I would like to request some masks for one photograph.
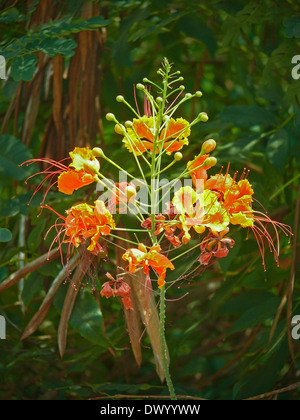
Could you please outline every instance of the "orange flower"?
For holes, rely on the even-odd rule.
[[[160,253],[161,249],[159,245],[152,246],[148,252],[144,244],[139,244],[138,248],[133,248],[129,249],[123,254],[122,258],[129,263],[128,269],[130,273],[136,272],[138,268],[142,267],[143,271],[146,276],[146,279],[150,280],[149,267],[152,267],[159,277],[158,278],[158,287],[161,289],[165,283],[166,270],[169,268],[172,270],[175,268],[171,261],[165,256]]]
[[[127,127],[127,135],[123,140],[126,147],[130,152],[133,152],[137,155],[141,155],[147,150],[153,152],[155,135],[158,129],[158,121],[157,117],[148,116],[144,115],[138,119],[133,119],[132,127]],[[158,136],[156,148],[156,154],[160,152],[161,148],[165,149],[168,154],[180,150],[183,146],[188,144],[188,137],[191,131],[188,122],[182,118],[178,118],[175,120],[171,118],[165,123],[165,127],[163,128]]]
[[[83,170],[77,171],[68,169],[68,170],[61,173],[58,178],[58,190],[65,194],[70,195],[76,190],[84,186],[95,182],[94,176],[92,174],[84,172]]]
[[[58,187],[59,191],[69,195],[73,193],[75,189],[76,190],[86,185],[89,185],[97,180],[97,174],[100,168],[100,162],[96,159],[97,153],[87,147],[83,148],[76,147],[73,151],[69,153],[72,160],[72,162],[67,169],[67,171],[62,172],[58,178]],[[72,167],[73,169],[69,169]]]
[[[19,166],[26,164],[27,166],[35,163],[40,162],[44,164],[48,164],[48,167],[44,170],[36,173],[27,178],[26,183],[31,178],[37,175],[45,175],[44,179],[39,183],[34,192],[31,199],[35,196],[38,191],[42,188],[44,184],[48,182],[48,186],[41,204],[43,205],[47,195],[52,186],[54,186],[57,182],[59,191],[65,194],[70,195],[76,190],[82,187],[97,181],[97,173],[100,168],[100,163],[96,158],[98,155],[95,148],[92,150],[87,147],[83,148],[76,147],[73,151],[69,153],[72,161],[68,166],[64,163],[70,158],[63,159],[62,161],[56,161],[52,159],[45,158],[31,159],[24,162]],[[56,177],[58,176],[57,180],[53,181]]]
[[[194,160],[188,162],[187,164],[187,168],[190,172],[192,179],[194,187],[197,189],[201,188],[201,185],[198,185],[198,180],[202,180],[206,181],[207,179],[207,170],[214,166],[217,162],[215,158],[213,157],[209,157],[209,154],[204,154],[204,155],[200,153],[199,155],[194,158]]]
[[[98,240],[101,235],[108,235],[111,230],[115,228],[115,223],[113,218],[109,211],[107,210],[103,201],[97,200],[94,206],[84,203],[73,206],[67,211],[67,216],[65,220],[65,234],[69,238],[65,241],[71,243],[76,247],[77,247],[88,238],[91,238],[90,243],[87,249],[93,253],[97,253],[98,245]]]

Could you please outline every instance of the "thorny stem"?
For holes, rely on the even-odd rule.
[[[165,289],[166,291],[165,285],[161,288],[160,299],[160,314],[159,329],[159,333],[161,349],[163,367],[170,396],[172,400],[177,400],[169,369],[169,364],[167,351],[167,347],[165,335]]]

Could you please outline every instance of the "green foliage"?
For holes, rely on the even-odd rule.
[[[12,273],[47,251],[57,232],[53,228],[44,242],[44,237],[57,218],[44,209],[43,218],[37,217],[45,189],[40,190],[28,205],[34,189],[41,179],[24,182],[35,170],[19,164],[44,152],[43,137],[47,128],[52,91],[51,70],[43,78],[38,114],[31,139],[25,145],[22,139],[22,129],[28,106],[28,92],[24,90],[20,97],[15,96],[20,82],[27,86],[34,80],[41,51],[47,60],[62,55],[65,71],[76,51],[79,33],[106,29],[99,64],[102,73],[101,88],[95,95],[100,98],[103,133],[96,138],[97,145],[103,147],[110,158],[125,164],[129,173],[134,167],[134,162],[104,117],[106,112],[113,112],[121,122],[133,117],[124,106],[114,100],[121,93],[135,107],[132,86],[144,77],[156,79],[156,70],[165,56],[181,71],[187,92],[203,91],[203,98],[183,105],[181,117],[191,120],[201,111],[207,112],[209,121],[192,129],[189,149],[182,149],[184,158],[175,171],[179,172],[199,151],[202,140],[216,138],[218,165],[210,173],[217,173],[230,162],[230,173],[251,169],[248,176],[259,202],[254,204],[256,210],[266,212],[277,220],[294,226],[300,169],[300,82],[292,78],[291,58],[300,51],[300,9],[297,1],[174,1],[63,1],[55,20],[29,26],[38,4],[35,0],[27,10],[24,2],[15,2],[0,14],[0,54],[7,59],[8,81],[1,81],[0,110],[3,127],[0,138],[0,283]],[[229,255],[205,271],[196,270],[188,276],[189,269],[199,256],[198,250],[181,258],[177,267],[168,277],[166,332],[171,362],[171,370],[177,393],[211,399],[244,399],[298,382],[300,341],[292,340],[295,357],[294,366],[288,344],[288,328],[286,296],[290,276],[294,273],[293,315],[299,314],[299,235],[294,250],[285,235],[280,235],[281,251],[280,268],[276,267],[266,244],[265,250],[267,271],[263,270],[255,237],[235,229],[231,236],[236,242]],[[96,275],[88,276],[86,288],[79,291],[69,322],[67,352],[62,360],[58,354],[57,333],[63,304],[70,281],[62,284],[45,319],[33,335],[21,342],[20,335],[39,308],[52,283],[62,268],[60,258],[25,276],[24,281],[0,294],[0,313],[8,319],[7,340],[1,340],[0,381],[0,396],[15,399],[82,399],[102,395],[163,394],[167,391],[156,376],[149,340],[143,331],[143,363],[138,369],[133,357],[120,303],[100,299],[100,308],[90,289],[100,287],[116,256],[111,255],[99,264]],[[73,201],[52,189],[47,201],[63,211]],[[100,6],[101,15],[88,19],[82,19],[83,4]],[[299,389],[277,394],[278,399],[299,399]],[[63,81],[63,102],[69,101],[69,85]],[[19,99],[19,113],[10,113],[10,105]],[[141,112],[144,98],[136,92]],[[74,200],[78,202],[87,198],[77,193]],[[26,220],[25,235],[21,233],[24,216]],[[103,171],[109,168],[103,161]]]

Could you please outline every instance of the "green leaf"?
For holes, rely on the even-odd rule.
[[[289,144],[289,139],[287,131],[282,129],[277,132],[271,135],[268,142],[266,150],[267,156],[271,164],[277,169],[282,168],[285,164],[288,156]]]
[[[264,108],[263,107],[255,106],[250,107],[245,105],[237,106],[232,106],[225,107],[218,115],[218,118],[222,121],[242,127],[250,127],[256,125],[268,126],[272,126],[276,125],[276,120],[273,114]]]
[[[68,58],[74,55],[75,51],[73,50],[76,48],[77,44],[74,40],[70,39],[60,38],[45,38],[41,43],[39,47],[40,50],[51,57],[54,57],[60,54],[67,58]]]
[[[218,312],[222,314],[237,314],[251,309],[255,306],[262,304],[267,300],[275,296],[270,293],[271,292],[263,291],[252,290],[244,292],[232,299],[227,302],[220,308]]]
[[[28,81],[32,80],[33,77],[36,70],[37,60],[36,56],[31,54],[26,54],[28,55],[19,56],[15,57],[12,62],[11,69],[11,75],[15,81],[19,81],[21,80]]]
[[[189,37],[202,41],[205,45],[213,57],[217,49],[217,42],[214,33],[211,28],[207,26],[205,22],[198,16],[194,14],[189,14],[189,15],[182,17],[180,20],[178,27],[181,30]]]
[[[39,247],[39,246],[43,238],[43,233],[45,229],[46,221],[46,219],[41,219],[38,224],[34,227],[28,236],[27,242],[29,250],[33,252]]]
[[[36,271],[32,273],[26,278],[22,292],[22,299],[23,301],[26,306],[31,302],[34,297],[38,295],[41,290],[43,290],[44,281],[44,277],[38,272]]]
[[[85,291],[81,291],[78,295],[70,319],[70,323],[75,330],[78,331],[81,336],[95,344],[102,346],[107,347],[107,340],[104,335],[103,330],[102,324],[103,320],[102,314],[90,290]]]
[[[235,332],[243,331],[249,328],[252,328],[263,322],[272,316],[274,316],[278,307],[280,303],[281,298],[273,296],[264,302],[254,306],[249,309],[245,312],[243,314],[233,325],[227,334],[231,334]]]
[[[294,17],[285,21],[284,22],[285,29],[285,33],[288,38],[299,38],[300,36],[300,18],[299,16],[295,16],[297,17]]]
[[[12,234],[9,229],[4,228],[0,228],[0,242],[9,242],[12,238]]]
[[[9,177],[18,180],[24,180],[27,176],[28,172],[28,168],[25,166],[20,168],[19,165],[31,157],[30,153],[28,149],[21,141],[10,135],[0,135],[0,172],[2,176]]]
[[[226,274],[231,265],[238,255],[242,244],[242,236],[240,232],[236,232],[233,238],[235,241],[233,248],[229,248],[229,252],[227,256],[218,260],[220,266],[224,274]]]

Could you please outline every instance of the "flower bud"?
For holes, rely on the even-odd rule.
[[[183,156],[181,152],[177,152],[174,154],[174,158],[176,161],[180,161],[181,160]]]
[[[183,90],[186,88],[184,87],[186,86],[182,85],[181,86],[180,85],[178,89]]]
[[[114,128],[114,129],[117,134],[124,135],[126,131],[124,126],[123,126],[120,124],[116,124]]]
[[[124,97],[122,95],[118,95],[116,98],[116,101],[122,103],[120,102],[124,102]]]
[[[103,157],[104,155],[104,153],[102,149],[98,147],[94,147],[92,150],[94,156],[97,157]]]
[[[126,192],[126,196],[128,201],[129,201],[131,197],[136,196],[136,188],[133,186],[132,185],[128,185],[125,190]]]
[[[144,90],[145,88],[145,86],[143,84],[139,83],[136,85],[136,88],[139,90]]]
[[[201,91],[197,91],[195,94],[195,96],[200,97],[202,97],[202,92]]]
[[[156,102],[158,103],[162,103],[163,101],[162,96],[161,98],[160,96],[156,98]]]
[[[133,122],[131,121],[126,121],[125,123],[125,127],[130,128],[133,126]]]
[[[115,115],[111,113],[107,113],[109,114],[106,114],[106,119],[109,121],[116,121]]]
[[[216,145],[216,144],[215,140],[211,139],[209,139],[205,141],[202,146],[202,150],[204,154],[210,153],[215,149]]]
[[[185,97],[186,99],[190,99],[193,95],[190,93],[186,93]]]
[[[203,166],[207,167],[206,166],[212,167],[216,165],[217,161],[218,160],[214,157],[208,157],[204,162]]]
[[[203,122],[209,121],[208,120],[208,115],[204,112],[203,112],[199,114],[198,118]]]

